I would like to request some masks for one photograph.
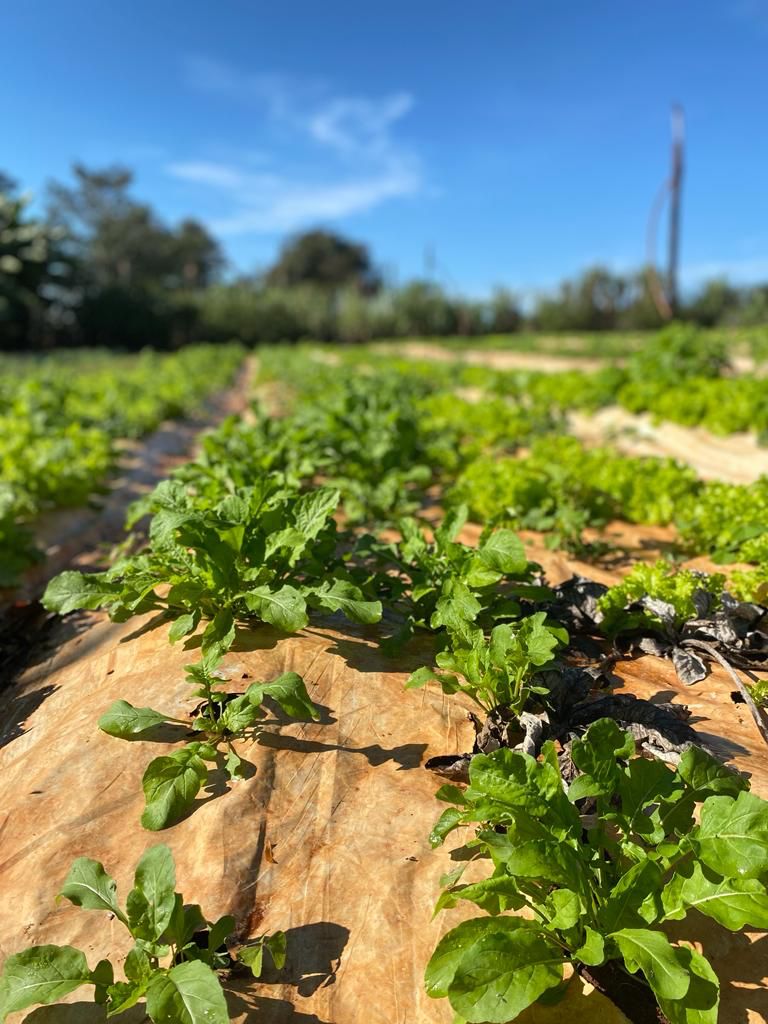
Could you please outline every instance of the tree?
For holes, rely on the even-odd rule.
[[[288,240],[281,249],[278,259],[266,275],[266,284],[282,287],[292,287],[304,284],[309,284],[328,289],[336,289],[351,285],[366,294],[374,293],[380,285],[380,279],[371,262],[367,247],[350,241],[329,231],[318,229],[299,234]]]
[[[16,195],[16,184],[7,175],[0,173],[0,343],[3,348],[16,348],[42,344],[46,331],[45,314],[52,297],[46,290],[55,284],[57,265],[60,261],[58,252],[59,234],[42,223],[26,216],[27,198]]]
[[[69,253],[76,268],[75,289],[83,342],[138,347],[148,343],[162,346],[179,343],[190,336],[195,309],[187,293],[202,290],[218,279],[224,263],[219,245],[200,223],[187,219],[174,230],[163,223],[149,205],[136,201],[129,192],[134,179],[131,170],[117,166],[94,171],[76,163],[73,168],[74,185],[52,183],[49,187],[49,219],[67,232]]]
[[[53,182],[49,187],[49,219],[66,229],[73,257],[77,260],[85,288],[126,287],[153,290],[161,288],[203,288],[218,277],[224,262],[219,245],[200,223],[187,219],[174,231],[163,224],[148,205],[137,202],[128,193],[134,177],[129,169],[117,166],[99,170],[90,170],[79,164],[73,166],[74,187]]]

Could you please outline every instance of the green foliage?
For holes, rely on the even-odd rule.
[[[208,622],[203,642],[223,656],[234,640],[234,620],[268,622],[286,634],[297,631],[308,623],[308,607],[343,612],[351,620],[370,624],[381,617],[381,603],[367,600],[352,582],[337,554],[337,530],[332,515],[339,501],[339,492],[327,487],[301,494],[278,474],[264,475],[254,486],[237,488],[231,494],[218,487],[209,495],[172,480],[162,482],[140,508],[152,511],[147,550],[121,559],[105,572],[85,574],[69,570],[50,582],[43,598],[44,607],[62,614],[80,608],[106,608],[114,622],[151,611],[163,611],[173,622],[171,639],[179,639],[194,632],[202,621]]]
[[[88,357],[63,355],[35,361],[7,357],[0,361],[0,546],[0,584],[10,586],[33,557],[31,541],[23,541],[23,527],[48,508],[84,504],[98,490],[120,456],[121,439],[139,437],[158,426],[165,419],[194,411],[209,392],[226,385],[242,358],[242,349],[235,345],[225,347],[195,346],[168,357],[148,352],[136,357],[111,357],[99,352]]]
[[[257,735],[266,714],[263,704],[266,697],[275,702],[287,716],[303,719],[317,719],[320,713],[310,699],[302,678],[294,672],[285,673],[271,682],[252,683],[243,694],[222,693],[216,655],[222,645],[221,632],[226,624],[213,620],[219,631],[213,636],[203,636],[203,659],[198,663],[187,667],[187,681],[195,687],[194,696],[202,700],[187,720],[177,719],[148,707],[137,708],[123,700],[116,700],[99,720],[99,728],[109,735],[126,740],[151,738],[151,732],[164,725],[180,725],[199,734],[200,739],[188,742],[172,753],[153,759],[145,771],[142,782],[146,800],[142,823],[148,829],[155,831],[171,826],[189,813],[201,788],[207,784],[211,770],[223,770],[232,781],[243,777],[243,762],[233,745],[236,740]]]
[[[461,618],[449,625],[450,647],[435,656],[439,672],[424,668],[419,669],[409,677],[406,688],[418,688],[433,679],[439,682],[446,694],[465,693],[488,714],[498,708],[517,716],[526,709],[532,694],[547,695],[547,688],[537,683],[536,676],[543,668],[551,666],[558,648],[568,642],[568,634],[561,626],[547,620],[546,612],[537,612],[514,623],[502,623],[492,629],[489,637]]]
[[[467,517],[467,508],[459,507],[444,519],[430,539],[425,529],[415,519],[401,519],[398,524],[400,540],[382,543],[371,536],[360,538],[354,553],[363,557],[373,573],[367,586],[374,589],[403,620],[403,624],[385,644],[385,650],[396,652],[418,628],[441,632],[446,629],[465,635],[473,623],[487,625],[506,618],[517,618],[522,612],[521,600],[535,600],[547,597],[551,591],[535,582],[540,567],[528,561],[521,541],[512,531],[504,529],[488,532],[474,548],[459,541],[458,537]]]
[[[505,521],[517,527],[551,531],[561,545],[580,550],[582,529],[587,525],[600,526],[614,518],[643,523],[669,523],[682,501],[699,490],[701,485],[693,470],[670,459],[624,456],[607,447],[587,449],[572,437],[547,437],[535,440],[528,455],[519,459],[480,457],[461,474],[448,496],[450,501],[466,503],[473,517],[480,521]]]
[[[637,563],[619,584],[612,586],[598,601],[598,607],[603,616],[601,627],[609,636],[640,625],[662,626],[659,617],[648,607],[629,608],[646,597],[670,605],[674,611],[674,624],[678,629],[687,621],[701,616],[703,604],[698,607],[696,601],[703,601],[708,612],[717,611],[725,583],[725,577],[720,574],[707,575],[687,569],[678,568],[662,559],[653,564]]]
[[[492,859],[492,875],[466,885],[452,872],[437,905],[438,911],[468,900],[489,915],[463,922],[442,938],[426,970],[427,992],[434,997],[447,997],[460,1018],[469,1022],[508,1022],[560,984],[565,962],[594,966],[618,959],[630,973],[642,972],[665,1014],[676,1024],[716,1024],[719,995],[717,977],[704,957],[686,945],[673,946],[660,928],[665,921],[684,919],[691,910],[705,914],[730,930],[768,926],[768,804],[748,791],[748,783],[694,746],[686,751],[676,771],[659,762],[632,757],[635,742],[610,719],[600,719],[572,746],[571,756],[580,773],[568,788],[563,784],[553,744],[546,744],[540,761],[505,748],[472,758],[467,792],[446,786],[438,795],[457,807],[446,811],[432,835],[436,846],[457,826],[477,825],[476,837],[468,843],[468,854]],[[530,920],[507,916],[506,911],[529,910]]]
[[[148,1018],[156,1024],[228,1024],[230,1017],[216,972],[230,967],[234,962],[224,943],[236,923],[230,915],[209,923],[198,905],[188,905],[176,890],[175,866],[169,847],[158,845],[147,849],[136,868],[134,883],[123,909],[117,902],[117,885],[99,862],[81,856],[73,864],[59,896],[86,910],[100,910],[114,916],[128,931],[135,942],[123,965],[125,980],[116,980],[113,965],[106,959],[89,969],[85,953],[70,946],[37,945],[6,958],[0,983],[0,1020],[4,1021],[9,1013],[38,1004],[51,1005],[84,985],[93,986],[94,1001],[104,1006],[107,1016],[117,1016],[145,999]],[[286,945],[284,932],[260,937],[238,951],[237,959],[250,968],[255,978],[261,974],[265,949],[279,968],[285,963]]]

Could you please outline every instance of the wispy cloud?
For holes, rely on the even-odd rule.
[[[330,221],[366,211],[395,198],[415,195],[423,189],[423,175],[418,157],[395,137],[394,127],[413,108],[413,97],[404,90],[378,98],[335,94],[327,82],[269,73],[248,73],[205,57],[190,59],[184,69],[189,86],[253,110],[256,115],[287,133],[292,142],[290,174],[255,173],[243,162],[192,159],[167,163],[166,172],[175,178],[213,190],[231,206],[231,212],[211,221],[211,228],[223,235],[284,232],[319,221]]]

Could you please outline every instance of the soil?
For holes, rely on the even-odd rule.
[[[651,989],[641,975],[631,975],[621,968],[617,961],[610,961],[598,967],[579,966],[579,973],[584,980],[610,999],[629,1019],[634,1024],[669,1024],[669,1020],[660,1009]]]

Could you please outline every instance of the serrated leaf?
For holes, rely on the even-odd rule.
[[[506,529],[498,529],[492,533],[484,543],[479,546],[478,551],[479,556],[489,568],[507,575],[522,575],[527,571],[528,563],[523,543],[513,531]]]

